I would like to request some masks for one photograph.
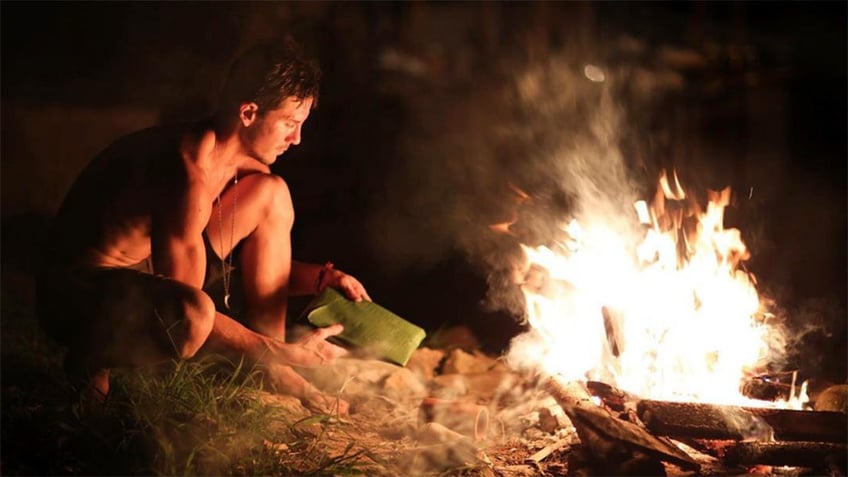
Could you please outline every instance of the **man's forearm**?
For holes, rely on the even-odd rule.
[[[260,363],[268,365],[274,364],[290,366],[315,367],[329,363],[345,353],[343,349],[326,342],[325,339],[341,332],[341,325],[327,327],[313,332],[293,343],[289,343],[255,332],[223,313],[216,312],[212,329],[202,349],[204,352],[220,354],[236,359],[244,357],[250,366]]]
[[[316,294],[318,291],[318,279],[324,265],[302,262],[293,260],[290,277],[289,295],[295,296]]]
[[[174,279],[196,288],[202,288],[206,267],[206,260],[205,249],[202,242],[198,244],[191,244],[180,247],[176,246],[170,246],[158,253],[154,250],[153,259],[154,272]]]
[[[362,284],[354,277],[334,268],[331,262],[321,265],[293,261],[290,277],[289,295],[299,295],[316,294],[327,287],[331,287],[341,292],[350,299],[355,301],[372,300]]]
[[[213,328],[204,346],[205,352],[218,353],[236,358],[242,356],[248,359],[250,365],[272,357],[268,343],[269,338],[260,335],[249,330],[231,318],[219,312],[216,312]]]

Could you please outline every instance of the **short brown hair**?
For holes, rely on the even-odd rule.
[[[260,44],[249,49],[236,60],[231,67],[221,98],[221,106],[226,109],[235,108],[245,102],[255,102],[259,107],[260,115],[277,108],[286,98],[294,97],[300,100],[313,98],[313,108],[317,106],[321,73],[320,66],[313,60],[306,57],[300,45],[289,38],[277,42]]]

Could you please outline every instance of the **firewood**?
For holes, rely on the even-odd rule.
[[[780,399],[786,400],[791,397],[792,385],[786,383],[754,378],[747,381],[741,386],[741,393],[745,396],[754,399],[769,401],[774,401]]]
[[[848,417],[845,413],[828,411],[809,411],[782,409],[745,408],[750,412],[764,419],[774,430],[774,436],[776,440],[826,442],[845,443],[848,439]]]
[[[845,462],[848,461],[848,446],[844,444],[815,442],[787,441],[778,442],[740,442],[727,449],[725,456],[726,462],[731,465],[751,466],[761,464],[779,466],[807,467],[819,470],[824,470],[831,465],[843,465],[842,475],[844,475]]]
[[[606,406],[615,411],[624,411],[628,403],[635,402],[639,399],[615,387],[606,383],[595,381],[587,381],[587,390],[593,395],[601,399]]]
[[[641,454],[645,454],[688,470],[699,470],[699,464],[669,440],[654,436],[636,424],[619,419],[595,404],[586,389],[581,383],[574,382],[564,383],[554,377],[547,380],[546,389],[560,405],[576,429],[582,445],[590,447],[594,452],[596,461],[603,461],[612,458],[623,463]],[[622,452],[624,447],[630,452]]]
[[[785,441],[846,442],[846,415],[838,412],[806,411],[758,408],[698,403],[689,403],[643,400],[637,404],[637,412],[640,419],[652,433],[675,438],[684,438],[730,440],[756,439],[761,440],[772,438]]]
[[[566,437],[546,446],[526,459],[527,463],[537,464],[559,449],[567,447],[575,443],[576,439],[572,434]]]

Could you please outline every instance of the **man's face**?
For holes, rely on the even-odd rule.
[[[300,101],[292,96],[283,101],[279,108],[257,115],[255,120],[245,129],[245,145],[250,156],[267,165],[273,164],[278,156],[282,154],[292,145],[299,145],[301,138],[301,127],[308,117],[313,103],[313,98],[306,98]]]

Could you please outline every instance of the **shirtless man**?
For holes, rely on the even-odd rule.
[[[95,158],[73,185],[52,224],[38,289],[39,314],[46,331],[68,348],[64,367],[74,385],[91,396],[106,397],[111,368],[150,365],[175,357],[186,359],[201,351],[241,357],[264,366],[267,379],[282,393],[296,395],[311,409],[327,410],[336,404],[344,414],[348,405],[322,394],[291,367],[325,366],[345,352],[325,339],[342,331],[341,325],[316,330],[293,342],[285,342],[287,296],[313,294],[330,285],[354,300],[371,300],[359,280],[331,266],[292,261],[290,235],[295,215],[287,183],[268,168],[288,148],[301,142],[301,129],[317,99],[320,70],[290,42],[253,49],[233,65],[216,114],[211,119],[195,123],[149,128],[120,139]],[[228,316],[231,263],[241,272],[246,312],[242,322]],[[213,276],[224,277],[224,297],[211,297],[208,291]]]

